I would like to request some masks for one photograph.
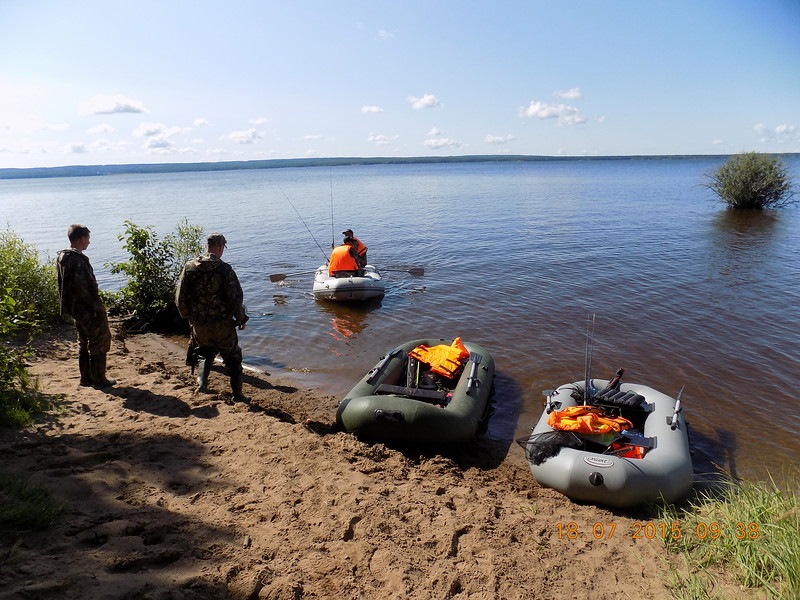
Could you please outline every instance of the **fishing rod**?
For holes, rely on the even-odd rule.
[[[333,199],[332,176],[332,169],[329,168],[330,184],[330,195],[331,217],[331,231],[332,239],[331,248],[335,248],[334,218],[334,212],[333,205],[334,207]]]
[[[593,341],[595,317],[595,313],[592,313],[591,320],[587,315],[587,341],[585,361],[585,375],[584,406],[588,404],[591,397],[590,391],[591,383],[591,367],[593,348]],[[591,326],[591,333],[590,330],[590,324]]]
[[[297,215],[314,241],[325,258],[326,264],[328,263],[328,256],[319,243],[304,220],[295,206],[289,198],[287,194],[279,186],[279,189],[294,210]]]

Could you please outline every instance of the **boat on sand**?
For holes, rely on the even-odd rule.
[[[494,362],[488,351],[480,345],[455,338],[452,343],[441,340],[419,339],[401,344],[384,355],[354,387],[339,404],[336,417],[337,423],[341,429],[375,441],[404,442],[416,444],[444,445],[463,444],[473,439],[487,415],[494,388]],[[449,367],[438,368],[436,363],[439,353],[455,358]]]
[[[686,425],[679,395],[676,399],[645,385],[619,383],[620,370],[613,381],[593,379],[565,384],[548,394],[544,411],[528,437],[517,440],[523,448],[533,475],[539,484],[556,490],[574,500],[590,502],[620,508],[631,507],[650,501],[674,502],[684,496],[692,487],[693,471]]]

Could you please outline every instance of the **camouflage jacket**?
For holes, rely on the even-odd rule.
[[[81,320],[91,319],[104,310],[102,302],[99,296],[98,286],[89,258],[81,252],[72,248],[69,248],[58,252],[56,263],[58,286],[61,303],[61,315],[66,316],[71,316],[76,319]]]
[[[206,323],[221,321],[231,321],[241,326],[248,320],[243,302],[243,292],[238,279],[232,267],[213,254],[207,253],[188,261],[181,272],[175,295],[175,301],[181,316],[188,319],[192,325],[202,325]]]

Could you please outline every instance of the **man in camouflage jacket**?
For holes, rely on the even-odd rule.
[[[236,274],[230,265],[220,259],[227,245],[223,234],[214,233],[207,238],[207,248],[204,254],[187,262],[181,273],[175,295],[175,301],[181,316],[188,319],[191,326],[191,336],[190,347],[196,348],[198,373],[197,380],[199,392],[207,392],[209,371],[218,352],[221,356],[229,374],[233,400],[246,402],[250,399],[242,394],[242,352],[239,346],[236,328],[243,330],[248,319],[243,301],[243,292]]]
[[[115,385],[115,381],[106,377],[106,356],[111,346],[111,334],[105,308],[99,296],[98,285],[89,260],[84,253],[90,243],[90,231],[85,225],[71,224],[67,233],[70,243],[70,248],[58,252],[56,264],[62,316],[69,316],[73,318],[78,333],[80,385],[100,388]]]

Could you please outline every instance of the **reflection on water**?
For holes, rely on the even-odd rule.
[[[778,212],[765,210],[740,210],[727,209],[717,212],[712,221],[711,239],[713,244],[713,263],[717,272],[723,279],[723,285],[733,286],[759,279],[756,271],[762,270],[774,255],[770,250],[770,246],[775,243],[777,232],[781,225],[781,217]]]
[[[373,299],[362,303],[351,304],[322,301],[317,302],[319,312],[329,316],[330,329],[326,333],[334,339],[341,342],[353,342],[366,329],[366,316],[381,307],[382,299]]]

